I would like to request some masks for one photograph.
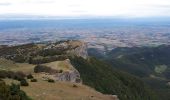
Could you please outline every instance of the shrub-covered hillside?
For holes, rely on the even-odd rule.
[[[116,67],[129,72],[138,76],[148,76],[151,74],[158,75],[156,76],[163,75],[165,78],[169,79],[170,71],[170,61],[169,63],[170,55],[170,46],[161,45],[163,46],[153,47],[143,47],[125,48],[118,48],[114,49],[106,55],[107,60],[111,62],[113,64],[115,64]],[[115,63],[114,62],[116,61],[122,64],[122,67],[118,66],[117,67]],[[129,68],[124,67],[125,65]],[[133,72],[136,71],[136,73]]]
[[[20,86],[18,85],[12,84],[11,86],[7,85],[6,85],[4,81],[0,80],[0,100],[31,100],[25,93],[24,91],[20,90]]]
[[[161,100],[170,100],[170,95],[169,97],[170,91],[170,83],[169,85],[170,79],[170,46],[166,45],[160,45],[162,46],[154,47],[135,47],[127,48],[129,47],[116,48],[111,51],[108,52],[104,55],[102,55],[102,53],[95,49],[90,49],[89,51],[91,56],[96,56],[97,58],[100,53],[100,58],[111,64],[114,68],[130,73],[141,78],[145,82],[153,88],[158,94],[161,98]]]
[[[142,81],[137,78],[126,73],[120,72],[116,70],[115,71],[112,67],[105,63],[94,58],[90,58],[87,60],[84,59],[80,57],[73,57],[75,58],[71,58],[71,62],[74,66],[80,73],[83,80],[83,83],[90,86],[103,93],[108,94],[113,94],[118,95],[119,99],[122,100],[157,100],[156,96],[154,94]]]

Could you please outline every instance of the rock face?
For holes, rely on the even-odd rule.
[[[69,41],[64,41],[57,43],[53,43],[49,45],[45,48],[43,49],[48,50],[49,49],[56,50],[65,51],[66,54],[72,56],[76,56],[74,55],[79,56],[80,56],[84,58],[87,58],[88,55],[87,50],[87,44],[85,42],[76,40],[67,40]]]
[[[78,71],[76,70],[69,72],[65,72],[59,75],[58,77],[58,81],[66,81],[78,83],[81,83],[80,75]]]
[[[56,79],[54,80],[61,81],[67,81],[75,83],[81,83],[81,79],[80,74],[77,70],[77,69],[74,68],[71,64],[69,59],[67,59],[66,62],[69,63],[70,67],[69,65],[70,69],[69,67],[70,70],[64,71],[62,73],[55,75]]]
[[[59,61],[48,63],[49,64],[38,65],[34,67],[34,71],[35,73],[39,73],[43,74],[43,80],[46,79],[44,80],[52,79],[56,81],[61,81],[70,82],[77,83],[81,83],[81,79],[80,74],[72,65],[73,64],[71,64],[69,59],[67,59],[63,61]]]
[[[118,95],[106,95],[108,96],[113,100],[119,100],[117,96]]]
[[[73,46],[73,49],[66,52],[73,55],[80,56],[86,59],[88,57],[87,48],[87,44],[81,41],[70,41],[70,43],[69,44]]]
[[[42,79],[45,80],[52,79],[56,81],[73,82],[71,83],[81,83],[81,80],[79,72],[76,70],[72,70],[74,71],[68,71],[60,73],[57,72],[55,73],[39,72],[41,74],[43,74]]]

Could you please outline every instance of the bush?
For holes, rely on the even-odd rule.
[[[29,86],[28,82],[24,79],[23,78],[20,82],[20,85],[23,86]]]
[[[60,71],[59,69],[59,73],[62,73],[63,72],[62,68]]]
[[[3,70],[1,71],[0,72],[0,78],[11,78],[19,81],[25,78],[26,75],[22,72],[18,71],[20,72],[15,72]]]
[[[74,84],[73,83],[73,87],[77,88],[78,86]]]
[[[16,72],[8,71],[7,77],[10,78],[14,79],[15,73]]]
[[[27,75],[27,79],[32,79],[35,78],[31,75],[33,74],[28,74],[30,75]]]
[[[7,72],[3,70],[1,71],[0,72],[0,78],[6,78],[7,76]]]
[[[35,65],[34,71],[35,73],[44,72],[48,72],[52,69],[51,68],[43,65],[37,65],[36,67]]]
[[[36,67],[35,65],[34,72],[37,73],[41,72],[52,73],[58,73],[59,71],[46,66],[42,65],[37,65]]]
[[[16,95],[17,93],[18,91],[19,93],[20,85],[17,85],[13,83],[12,83],[10,87],[11,93],[11,95]]]
[[[14,73],[14,79],[20,81],[24,79],[26,75],[22,72],[19,71],[19,72]]]
[[[39,58],[33,58],[31,64],[40,64],[47,63],[55,61],[61,61],[67,59],[68,57],[64,55],[59,55],[55,56],[50,56]]]
[[[52,79],[48,79],[48,82],[52,83],[56,82]]]
[[[31,82],[37,82],[37,79],[31,79]]]
[[[20,85],[17,85],[12,83],[11,86],[5,84],[5,82],[1,80],[0,83],[0,100],[31,100],[26,94],[24,91],[20,90]]]

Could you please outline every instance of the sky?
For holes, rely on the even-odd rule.
[[[0,0],[0,15],[28,15],[47,16],[54,16],[63,17],[61,16],[70,17],[79,17],[92,16],[109,17],[113,17],[111,16],[118,17],[153,17],[157,16],[164,17],[169,17],[170,15],[170,0]]]

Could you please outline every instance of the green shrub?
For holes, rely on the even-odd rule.
[[[61,61],[67,59],[68,57],[64,55],[58,55],[54,56],[48,56],[40,58],[33,58],[31,64],[40,64],[47,63],[55,61]]]
[[[0,72],[0,78],[11,78],[19,81],[25,78],[26,75],[22,72],[21,71],[15,72],[3,70],[1,71]]]
[[[27,75],[27,79],[32,79],[35,78],[31,75],[33,74],[28,74],[30,75]]]
[[[0,83],[0,100],[31,100],[26,94],[24,91],[20,90],[20,85],[17,85],[12,83],[11,86],[5,84],[5,82],[1,80]]]
[[[29,86],[28,82],[24,79],[23,79],[21,80],[20,81],[20,85],[23,86]]]
[[[75,88],[79,87],[75,84],[73,84],[73,87]]]
[[[36,67],[35,65],[34,71],[35,73],[44,72],[50,72],[51,70],[51,68],[43,65],[37,65]]]
[[[7,72],[3,70],[1,71],[0,72],[0,78],[6,78],[7,76]]]
[[[31,79],[31,82],[37,82],[37,79]]]
[[[23,80],[26,76],[24,73],[19,71],[20,72],[16,72],[15,75],[15,79],[19,81]]]
[[[15,73],[16,72],[8,71],[7,77],[10,78],[14,79]]]
[[[52,83],[56,82],[52,79],[48,79],[48,82]]]
[[[62,73],[63,72],[62,68],[60,71],[59,69],[59,73]]]
[[[52,73],[58,73],[58,70],[53,69],[49,67],[42,65],[37,65],[36,67],[35,65],[34,72],[37,73],[41,72]]]

